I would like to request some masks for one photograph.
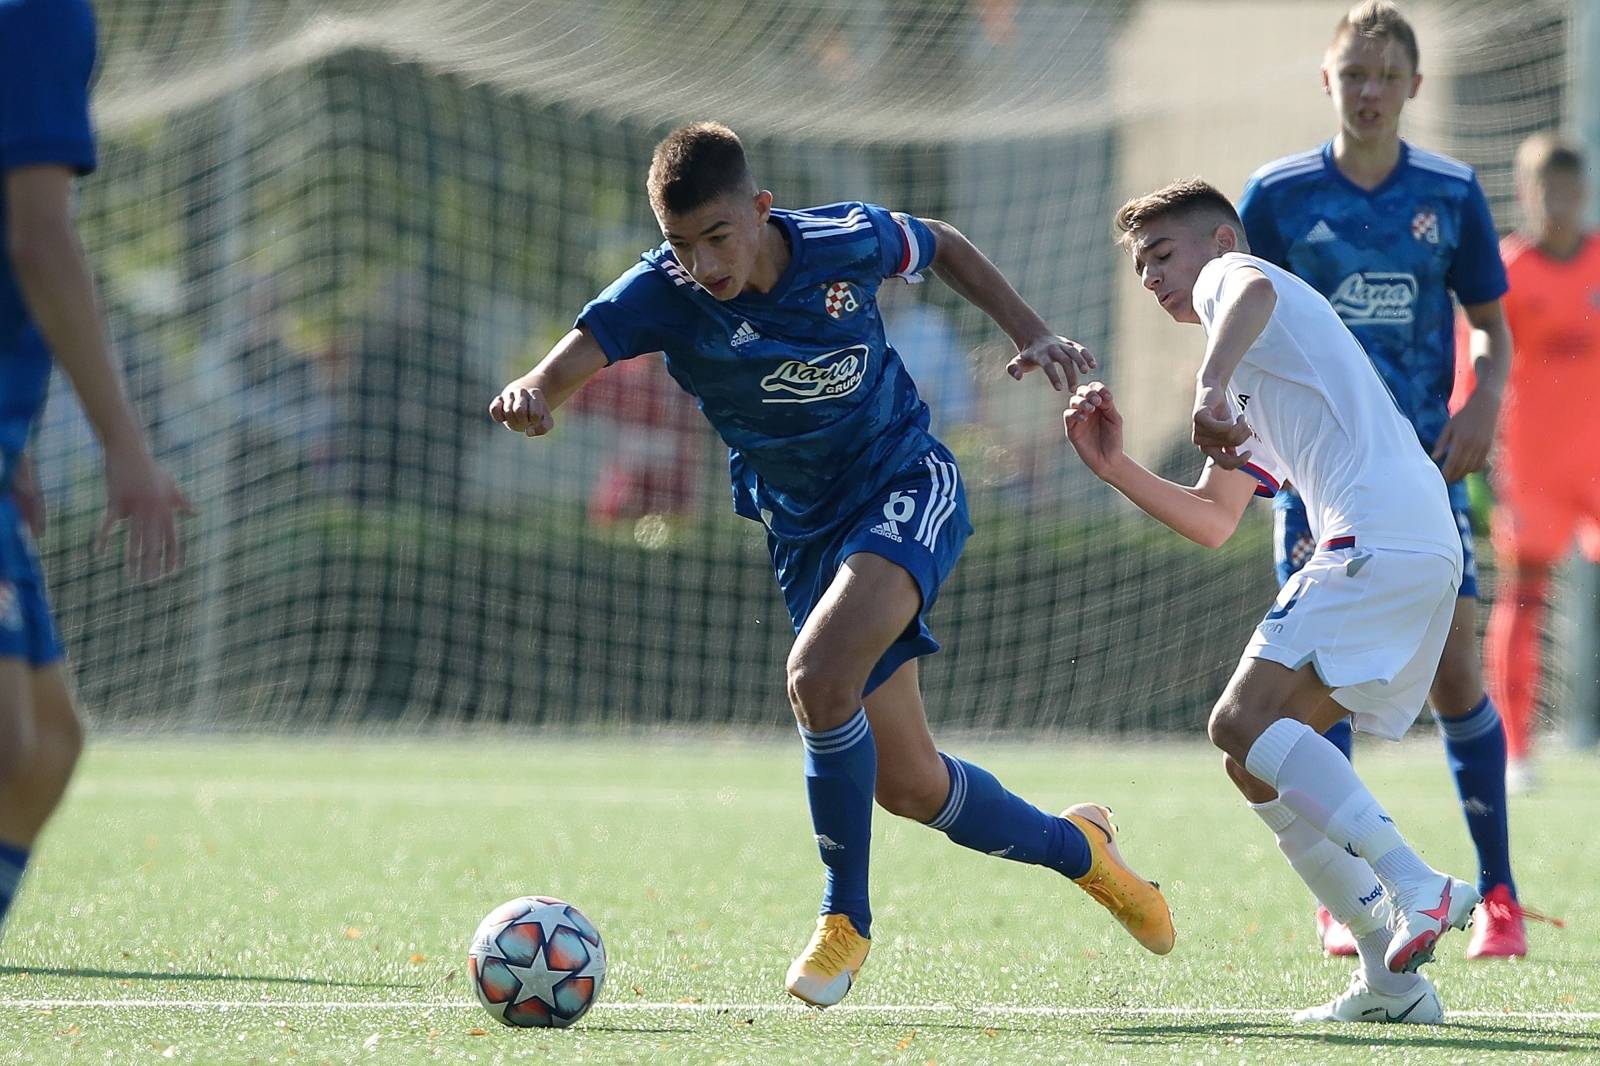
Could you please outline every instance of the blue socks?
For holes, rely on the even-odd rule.
[[[18,891],[24,870],[29,860],[29,851],[0,841],[0,924],[2,926],[10,906]]]
[[[1323,733],[1324,738],[1334,745],[1345,757],[1349,761],[1353,762],[1353,730],[1349,719],[1345,718]]]
[[[805,776],[814,830],[821,859],[827,870],[820,914],[839,913],[847,915],[862,936],[870,937],[871,914],[868,897],[868,868],[877,761],[874,739],[864,709],[859,709],[851,719],[839,727],[817,733],[799,728],[805,751]]]
[[[1487,695],[1463,718],[1451,719],[1436,716],[1444,742],[1448,764],[1455,777],[1464,815],[1479,858],[1479,891],[1485,893],[1495,885],[1506,884],[1515,898],[1516,892],[1510,867],[1505,782],[1507,753],[1504,730],[1497,710]]]
[[[940,752],[950,776],[950,793],[943,808],[928,825],[945,833],[953,842],[974,850],[1015,861],[1049,867],[1074,879],[1087,873],[1092,861],[1088,844],[1078,827],[1063,817],[1051,815],[1006,790],[991,773],[973,764]]]
[[[877,756],[871,729],[863,708],[841,726],[818,733],[799,728],[804,747],[806,785],[819,854],[827,872],[820,914],[839,913],[848,916],[862,936],[871,937],[868,874]],[[962,846],[1009,860],[1048,867],[1072,879],[1087,874],[1093,857],[1082,831],[1065,818],[1048,814],[1005,789],[992,774],[974,764],[940,753],[950,776],[950,793],[941,811],[928,824]]]

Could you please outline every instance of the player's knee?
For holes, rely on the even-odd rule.
[[[1248,709],[1236,700],[1225,697],[1214,706],[1207,724],[1208,737],[1215,747],[1242,763],[1254,738]]]
[[[787,686],[792,708],[801,726],[812,731],[821,731],[845,724],[862,704],[861,688],[839,677],[837,673],[808,660],[791,658],[788,667]]]

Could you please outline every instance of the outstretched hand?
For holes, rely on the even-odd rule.
[[[1015,379],[1020,380],[1032,370],[1043,370],[1055,391],[1078,387],[1079,374],[1097,368],[1098,364],[1092,354],[1083,346],[1072,340],[1054,335],[1046,335],[1035,340],[1022,349],[1007,365],[1007,372]]]
[[[1095,381],[1079,386],[1069,401],[1063,420],[1066,437],[1087,467],[1102,479],[1108,479],[1117,463],[1122,459],[1123,419],[1116,407],[1110,390],[1103,382]]]

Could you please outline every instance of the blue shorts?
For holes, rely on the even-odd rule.
[[[0,658],[22,658],[35,668],[51,665],[63,658],[63,651],[52,619],[41,565],[30,534],[11,495],[7,493],[0,497]]]
[[[862,551],[885,558],[906,570],[917,584],[922,600],[918,614],[870,672],[863,694],[870,694],[908,661],[940,649],[925,621],[942,585],[952,571],[971,530],[965,493],[953,455],[941,446],[899,472],[875,498],[831,534],[807,541],[784,541],[768,533],[769,550],[778,582],[797,634],[827,590],[844,560]]]
[[[1280,588],[1311,559],[1316,547],[1303,501],[1296,493],[1284,489],[1274,500],[1274,557],[1276,577]],[[1459,481],[1448,485],[1450,505],[1460,534],[1463,556],[1462,578],[1457,597],[1478,598],[1473,534],[1471,530],[1468,495],[1464,482]]]

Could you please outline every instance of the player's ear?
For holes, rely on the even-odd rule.
[[[1319,70],[1323,93],[1332,97],[1331,77],[1330,70],[1326,59]]]
[[[1422,73],[1415,73],[1412,77],[1410,92],[1407,99],[1416,99],[1423,79]]]
[[[1238,248],[1238,235],[1234,228],[1231,224],[1224,223],[1219,225],[1214,232],[1213,237],[1222,253],[1232,252]]]
[[[753,202],[760,222],[764,224],[768,219],[774,198],[771,191],[763,189],[757,192],[753,198]]]

